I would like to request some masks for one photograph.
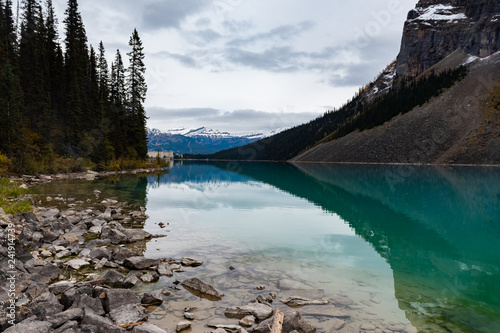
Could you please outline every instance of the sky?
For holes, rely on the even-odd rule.
[[[169,0],[80,0],[79,5],[89,42],[95,48],[103,41],[110,62],[118,48],[126,59],[130,35],[136,27],[143,42],[148,90],[145,105],[148,118],[148,127],[162,130],[205,127],[237,134],[264,133],[301,124],[342,105],[356,93],[360,87],[372,81],[399,53],[403,25],[409,10],[415,7],[417,0]],[[54,0],[62,37],[66,0]]]

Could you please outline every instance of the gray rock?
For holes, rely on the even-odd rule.
[[[49,291],[54,294],[57,295],[59,295],[71,288],[74,287],[74,283],[66,282],[63,282],[59,283],[53,284],[49,286]]]
[[[123,263],[125,267],[132,269],[138,270],[142,270],[147,269],[158,264],[159,260],[146,258],[142,256],[133,256],[135,257],[130,257],[125,259]]]
[[[85,309],[85,311],[90,310],[101,316],[105,315],[105,312],[102,303],[99,298],[94,298],[88,295],[84,294],[80,294],[78,295],[77,295],[70,308],[71,309]]]
[[[281,300],[281,302],[291,307],[299,307],[307,305],[325,305],[331,303],[327,300],[313,300],[302,297],[297,296],[294,296],[290,297],[286,298],[288,299]]]
[[[104,298],[99,297],[103,299],[103,303],[105,311],[109,313],[109,312],[114,310],[124,305],[131,304],[138,304],[138,299],[134,292],[130,290],[126,289],[107,289],[103,290]]]
[[[256,320],[256,318],[252,315],[248,315],[241,319],[240,319],[239,323],[241,326],[250,327],[254,325]]]
[[[153,235],[141,229],[126,229],[122,232],[127,236],[127,240],[129,243],[150,239]]]
[[[171,266],[165,263],[159,263],[157,267],[157,273],[161,276],[173,277],[173,273],[171,267]]]
[[[58,328],[53,331],[52,333],[76,333],[80,332],[79,329],[79,323],[76,321],[69,321],[65,323],[65,324]]]
[[[6,329],[3,333],[49,333],[51,329],[51,323],[43,321],[37,321],[34,316],[30,318],[26,319],[21,322]]]
[[[203,265],[203,261],[201,260],[196,259],[188,257],[185,257],[181,259],[181,263],[183,266],[194,267],[200,266]]]
[[[156,291],[150,293],[146,292],[141,299],[141,304],[148,305],[161,305],[163,302],[163,298],[160,291]]]
[[[139,276],[138,278],[137,274],[130,274],[136,272],[130,272],[125,279],[122,284],[122,287],[125,288],[131,288],[135,286],[139,283],[140,283]]]
[[[272,316],[274,311],[271,307],[265,304],[259,303],[251,303],[241,307],[233,307],[226,309],[225,313],[226,317],[233,318],[241,319],[247,316],[252,315],[259,320],[264,320]]]
[[[187,321],[185,320],[178,323],[177,322],[176,328],[176,332],[179,332],[186,329],[191,327],[191,321]]]
[[[98,235],[101,234],[102,228],[102,226],[93,226],[87,231],[90,233]]]
[[[159,327],[148,322],[145,323],[137,326],[136,326],[132,329],[131,333],[167,333],[167,331],[160,328]]]
[[[184,280],[181,284],[184,288],[192,293],[196,296],[209,299],[210,300],[220,300],[224,295],[223,293],[216,289],[212,286],[203,282],[197,278],[189,278],[191,279]]]
[[[124,247],[118,246],[114,248],[113,251],[112,256],[113,254],[113,260],[114,260],[121,263],[126,259],[132,257],[138,256],[138,254]]]
[[[67,257],[71,255],[71,251],[65,249],[65,250],[58,252],[55,257],[58,259],[61,259]]]
[[[87,261],[83,259],[73,259],[66,262],[66,266],[73,268],[75,270],[79,270],[91,264]]]
[[[92,312],[87,310],[81,322],[82,326],[89,325],[97,327],[97,333],[124,333],[127,331],[124,329],[116,326],[108,319],[100,316]]]
[[[113,310],[109,314],[109,316],[113,321],[118,326],[131,324],[146,320],[147,318],[145,314],[145,308],[137,304],[127,304]]]
[[[63,312],[58,313],[46,319],[49,323],[51,323],[53,328],[57,328],[66,323],[66,322],[73,321],[77,320],[78,322],[83,317],[84,313],[83,309],[79,308],[73,308],[75,309],[70,309]]]
[[[63,305],[59,301],[56,296],[47,291],[41,295],[34,299],[30,305],[28,305],[28,308],[31,308],[31,315],[36,315],[40,318],[44,318],[48,316],[52,316],[59,313],[63,310]]]
[[[295,330],[300,333],[316,333],[316,328],[314,327],[304,319],[302,317],[299,312],[295,311],[284,311],[284,319],[282,329],[283,332],[291,332]],[[269,333],[273,322],[273,318],[270,318],[260,323],[254,330],[253,333]]]
[[[100,259],[105,258],[109,260],[112,258],[112,254],[110,250],[105,247],[97,247],[92,250],[91,249],[90,256],[91,258]]]
[[[54,208],[53,209],[41,210],[37,211],[37,215],[43,218],[51,219],[56,217],[58,216],[60,212],[58,209]]]
[[[152,283],[158,281],[159,277],[158,273],[154,272],[149,272],[145,274],[141,276],[140,275],[140,280],[144,282],[145,283]]]
[[[122,274],[114,270],[107,270],[101,277],[105,284],[111,286],[121,286],[124,281],[125,281],[126,277]]]
[[[110,240],[112,244],[121,244],[127,242],[127,236],[121,231],[117,229],[111,229],[106,237],[106,238]],[[102,237],[105,237],[103,236],[104,232],[104,228],[102,232]]]

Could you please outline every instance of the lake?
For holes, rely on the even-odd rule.
[[[157,284],[138,287],[135,291],[169,288],[172,293],[164,304],[151,313],[151,321],[173,331],[186,306],[197,307],[193,332],[210,332],[204,325],[209,321],[228,322],[223,313],[226,307],[246,304],[260,294],[274,293],[278,296],[273,305],[286,310],[280,299],[296,295],[330,300],[333,305],[303,307],[298,310],[321,332],[336,332],[340,321],[346,321],[340,332],[359,332],[360,328],[381,332],[500,332],[500,168],[482,168],[307,164],[222,162],[210,164],[185,162],[173,166],[166,174],[105,179],[79,186],[77,181],[55,182],[41,189],[43,195],[54,193],[77,196],[98,188],[107,196],[113,196],[145,206],[149,217],[144,226],[148,232],[168,235],[145,244],[145,255],[153,258],[190,256],[204,260],[204,266],[186,269],[172,278],[161,278]],[[184,290],[177,290],[173,281],[196,276],[227,294],[220,302],[213,302],[198,298]],[[266,286],[263,291],[253,289],[258,286]]]

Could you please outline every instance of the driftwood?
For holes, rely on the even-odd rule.
[[[282,327],[284,319],[284,314],[278,309],[276,309],[272,327],[271,329],[271,333],[281,333],[282,331]]]

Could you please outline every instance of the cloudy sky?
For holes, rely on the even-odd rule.
[[[416,0],[169,0],[80,0],[79,4],[89,41],[95,48],[102,39],[110,60],[118,48],[124,57],[128,50],[128,40],[133,29],[137,28],[145,46],[148,90],[146,109],[149,117],[148,126],[165,130],[182,127],[194,128],[202,126],[242,134],[266,131],[297,125],[315,118],[326,111],[342,105],[363,85],[371,81],[398,54],[403,26],[408,11],[416,5]],[[62,30],[66,0],[55,0],[54,3]]]

